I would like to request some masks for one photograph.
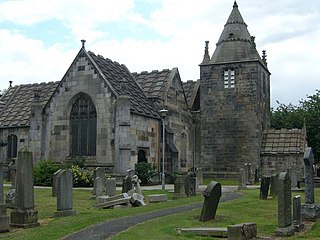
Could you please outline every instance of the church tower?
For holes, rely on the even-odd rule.
[[[260,148],[263,130],[269,127],[270,121],[270,73],[267,68],[266,55],[264,50],[261,58],[256,50],[255,37],[251,36],[243,19],[239,11],[237,4],[235,0],[232,11],[217,43],[216,48],[210,59],[209,52],[208,41],[206,41],[205,53],[203,61],[200,65],[200,90],[201,98],[200,102],[201,116],[201,165],[204,173],[213,176],[218,177],[237,178],[239,169],[243,167],[245,163],[251,163],[253,169],[258,167],[260,156]]]

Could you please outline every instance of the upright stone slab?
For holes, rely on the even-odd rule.
[[[273,175],[271,176],[270,185],[270,195],[273,196],[277,196],[277,191],[278,193],[277,187],[277,183],[279,176],[277,175]]]
[[[270,182],[271,179],[270,176],[264,176],[264,178],[263,176],[261,180],[260,191],[260,199],[264,199],[263,200],[267,199],[269,190]]]
[[[239,183],[238,190],[245,190],[247,189],[246,184],[246,179],[245,170],[242,168],[240,168],[239,173]]]
[[[198,180],[198,184],[201,185],[203,184],[203,173],[202,168],[196,168],[196,176]]]
[[[292,200],[291,193],[291,180],[290,175],[286,172],[282,172],[279,174],[278,185],[278,228],[276,231],[276,235],[279,236],[290,236],[294,234],[294,228],[292,224],[292,205],[291,198]]]
[[[187,197],[192,196],[196,196],[197,186],[197,180],[196,176],[194,172],[188,172],[185,179],[185,192]]]
[[[98,176],[99,177],[103,180],[105,177],[105,169],[101,167],[96,167],[94,170],[94,178],[95,180]]]
[[[52,196],[55,197],[56,197],[57,189],[57,177],[58,173],[62,170],[61,169],[57,170],[53,175],[52,184]]]
[[[301,199],[300,195],[293,197],[293,222],[296,233],[304,228],[304,224],[302,219],[301,208]]]
[[[217,182],[211,181],[208,185],[203,194],[204,198],[205,198],[204,201],[201,213],[200,218],[199,220],[203,222],[212,219],[214,219],[222,191],[221,188],[221,184]]]
[[[116,195],[116,178],[108,178],[104,181],[106,181],[106,185],[105,183],[106,189],[106,195],[111,196],[109,197]]]
[[[122,193],[126,193],[132,189],[133,188],[132,179],[133,175],[134,177],[134,172],[136,171],[129,169],[126,171],[126,175],[123,180],[122,189]]]
[[[315,203],[314,194],[314,185],[313,170],[314,156],[311,148],[309,146],[305,151],[304,155],[305,173],[305,203],[302,207],[302,215],[304,219],[313,220],[315,220],[320,217],[320,205]]]
[[[68,168],[67,170],[63,170],[58,173],[57,180],[58,178],[57,185],[57,190],[58,188],[57,195],[57,211],[54,215],[57,217],[62,217],[67,216],[74,215],[77,213],[76,212],[73,208],[73,200],[72,191],[73,183],[73,179],[71,171]]]
[[[38,218],[38,211],[34,209],[34,193],[33,176],[32,172],[33,164],[32,153],[27,151],[22,151],[24,152],[18,151],[17,165],[16,186],[16,194],[15,198],[16,208],[11,213],[11,221],[10,225],[13,227],[22,227],[24,228],[37,226],[39,225]]]
[[[173,197],[174,199],[186,197],[185,192],[185,185],[184,180],[182,175],[178,174],[176,177],[174,184],[174,192]]]
[[[93,192],[93,196],[91,197],[97,197],[102,195],[103,193],[103,179],[100,177],[96,177],[94,180]]]
[[[4,201],[3,181],[3,166],[1,161],[0,163],[0,233],[3,232],[8,232],[9,230],[9,217],[7,216],[6,205]]]

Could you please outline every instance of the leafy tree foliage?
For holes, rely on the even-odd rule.
[[[276,109],[272,109],[271,114],[271,127],[276,129],[287,128],[302,128],[305,123],[306,125],[308,145],[312,147],[316,162],[319,162],[320,158],[320,90],[316,90],[315,94],[311,96],[308,96],[306,100],[300,100],[299,105],[295,106],[291,104],[287,105],[279,103],[279,105]]]

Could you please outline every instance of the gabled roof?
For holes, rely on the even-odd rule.
[[[200,82],[199,80],[195,81],[189,80],[187,82],[183,82],[183,86],[186,98],[187,98],[187,100],[189,108],[192,108],[193,105],[200,87]]]
[[[307,147],[306,134],[305,129],[284,129],[278,130],[272,129],[264,130],[263,137],[260,154],[295,154],[299,153],[304,154],[305,148]]]
[[[100,55],[96,55],[92,52],[87,52],[83,49],[81,50],[86,53],[97,68],[102,76],[116,96],[122,95],[126,95],[130,96],[131,110],[132,113],[138,114],[155,118],[160,118],[158,113],[155,108],[152,102],[149,100],[135,80],[135,79],[126,66],[113,61]]]
[[[142,88],[145,93],[148,97],[149,98],[157,98],[164,99],[164,94],[168,84],[171,81],[170,78],[174,69],[171,70],[167,69],[161,70],[163,71],[154,70],[151,72],[144,71],[140,73],[136,73],[136,72],[132,73],[136,80]]]
[[[234,1],[233,9],[225,25],[217,44],[215,51],[212,56],[210,63],[234,62],[241,61],[248,61],[257,60],[262,61],[256,49],[254,39],[250,34],[247,28],[247,26],[242,17],[238,8],[236,1]]]
[[[31,105],[34,100],[34,90],[40,90],[40,96],[39,103],[44,106],[53,94],[60,82],[48,82],[50,83],[31,84],[21,85],[10,87],[0,100],[4,104],[0,104],[0,128],[19,127],[28,127],[31,110]]]

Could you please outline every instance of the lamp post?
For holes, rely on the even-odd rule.
[[[197,114],[201,113],[200,112],[200,110],[196,110],[198,111],[191,111],[193,124],[193,159],[192,164],[193,172],[196,172],[195,164],[196,160],[196,128],[197,118]]]
[[[165,118],[168,111],[169,110],[163,109],[161,109],[160,112],[161,117],[162,121],[162,178],[161,176],[162,184],[162,189],[165,190],[165,168],[164,170],[165,162],[164,164],[165,158]]]

